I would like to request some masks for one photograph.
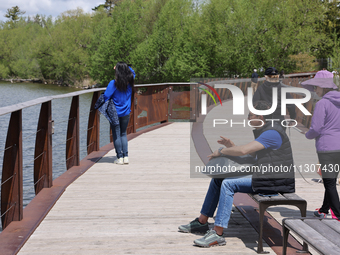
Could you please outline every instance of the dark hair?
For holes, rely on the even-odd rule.
[[[134,78],[133,74],[130,69],[128,65],[124,62],[118,62],[115,69],[115,85],[118,90],[124,92],[127,90],[129,84],[132,87],[134,87]]]

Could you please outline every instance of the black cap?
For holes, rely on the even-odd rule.
[[[279,73],[277,69],[273,67],[270,67],[265,70],[265,75],[279,75]]]

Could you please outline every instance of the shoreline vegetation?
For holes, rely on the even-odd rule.
[[[319,70],[325,67],[320,65],[319,59],[326,59],[326,68],[331,71],[340,67],[340,6],[337,1],[301,0],[274,1],[270,0],[212,0],[206,1],[184,0],[103,0],[103,4],[93,8],[91,13],[86,13],[80,8],[62,13],[56,17],[40,15],[24,16],[25,11],[16,6],[6,11],[7,22],[0,21],[0,78],[12,82],[16,81],[20,82],[31,81],[70,87],[87,88],[95,84],[105,86],[114,78],[114,67],[120,60],[132,65],[137,74],[135,82],[139,84],[171,82],[189,82],[191,78],[250,77],[254,69],[263,70],[267,67],[272,66],[287,73]]]
[[[16,78],[2,79],[0,77],[0,81],[4,81],[14,83],[26,83],[24,82],[30,83],[34,83],[49,84],[67,87],[77,88],[84,89],[89,89],[101,87],[99,83],[93,82],[93,80],[91,79],[85,79],[81,82],[78,82],[78,81],[73,85],[66,84],[61,82],[62,81],[51,80],[37,79],[39,78],[27,79]]]

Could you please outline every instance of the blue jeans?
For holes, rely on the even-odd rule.
[[[234,195],[236,192],[245,193],[253,193],[252,186],[252,178],[248,177],[244,177],[240,178],[214,179],[212,179],[200,213],[208,217],[212,217],[218,205],[218,207],[215,219],[215,225],[220,227],[227,228],[231,213],[233,202]]]
[[[127,136],[127,132],[126,132],[129,121],[129,115],[125,115],[127,116],[119,117],[119,125],[115,126],[111,126],[113,138],[113,141],[115,149],[117,156],[117,158],[127,157],[128,155],[128,147]]]

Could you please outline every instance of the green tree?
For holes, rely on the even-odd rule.
[[[91,57],[91,77],[100,80],[102,85],[106,86],[108,82],[114,78],[114,66],[119,61],[124,61],[130,63],[131,59],[131,55],[137,46],[143,39],[145,36],[140,28],[142,14],[144,9],[143,8],[144,2],[140,0],[133,1],[125,0],[115,7],[110,20],[109,27],[105,34],[101,34],[100,42],[98,47]]]
[[[25,22],[21,21],[19,25],[14,29],[11,32],[12,41],[11,44],[12,45],[10,62],[9,66],[11,71],[14,76],[25,78],[38,78],[40,75],[40,68],[36,58],[35,57],[35,53],[32,47],[32,43],[35,39],[35,36],[39,33],[42,28],[36,24],[26,24]]]
[[[4,79],[8,77],[9,73],[9,68],[4,65],[0,63],[0,78],[3,78]]]
[[[147,36],[143,42],[139,44],[133,55],[133,63],[137,66],[139,81],[144,83],[174,81],[189,81],[191,76],[205,76],[208,71],[206,56],[199,37],[200,30],[198,9],[196,9],[192,1],[184,0],[175,0],[173,1],[165,1],[160,5],[155,5],[150,9],[158,10],[158,18],[152,22],[152,29],[147,29],[151,34]],[[150,17],[150,15],[145,16]]]
[[[91,43],[91,15],[83,13],[83,10],[79,8],[75,10],[65,12],[57,18],[54,25],[48,26],[45,22],[45,40],[39,44],[37,55],[44,77],[50,79],[56,79],[60,82],[69,85],[73,85],[76,81],[83,80],[88,75],[89,65],[89,47]]]
[[[104,8],[107,12],[108,13],[111,15],[112,9],[113,11],[114,6],[118,5],[121,0],[106,0],[104,4],[101,4],[91,9],[94,11],[96,11],[100,9],[100,8]]]
[[[331,54],[332,64],[332,68],[335,70],[340,71],[340,41],[337,36],[336,30],[335,30],[333,35],[334,45],[333,50]]]
[[[254,67],[263,67],[274,66],[280,69],[291,70],[293,66],[288,56],[292,54],[296,54],[300,52],[308,52],[310,48],[317,44],[324,36],[321,32],[315,32],[315,24],[322,18],[324,11],[322,8],[318,8],[320,3],[314,0],[287,0],[281,1],[259,0],[255,1],[251,0],[241,0],[237,1],[229,0],[225,1],[217,0],[211,0],[207,5],[203,7],[204,23],[208,26],[205,32],[204,38],[215,38],[216,41],[208,44],[213,46],[210,62],[211,72],[216,75],[220,75],[226,71],[231,75],[236,74],[244,76],[249,76],[251,71]]]
[[[91,35],[90,54],[91,56],[96,53],[100,45],[102,38],[109,32],[111,21],[112,23],[111,18],[108,17],[106,12],[104,8],[101,8],[96,10],[93,14],[91,18]]]
[[[293,72],[303,72],[316,71],[318,68],[318,64],[316,61],[315,57],[308,55],[310,54],[304,53],[300,53],[298,54],[289,56],[291,60],[296,64],[295,69],[293,69]]]
[[[15,21],[19,20],[19,16],[24,14],[26,13],[25,11],[21,11],[19,7],[17,6],[15,6],[9,9],[7,9],[7,11],[5,15],[4,16],[14,22]]]
[[[91,14],[84,13],[81,9],[67,11],[54,20],[50,17],[38,15],[32,18],[17,18],[23,14],[19,8],[9,13],[17,17],[6,22],[0,22],[0,77],[9,77],[36,78],[58,80],[63,83],[71,85],[86,78],[90,74],[92,78],[100,81],[104,87],[114,76],[114,65],[119,61],[125,61],[133,65],[137,73],[137,83],[144,83],[174,81],[189,81],[191,77],[249,76],[253,68],[274,66],[287,72],[294,70],[298,60],[288,56],[321,56],[327,53],[336,62],[338,58],[338,29],[338,19],[330,17],[338,13],[338,5],[330,5],[318,0],[284,0],[280,1],[264,0],[212,0],[205,2],[190,0],[118,0],[108,1]],[[333,31],[330,37],[327,29]]]
[[[137,48],[133,57],[133,61],[138,71],[139,78],[144,82],[154,82],[158,81],[161,82],[167,80],[167,76],[170,76],[168,68],[166,65],[169,59],[173,54],[178,42],[178,40],[182,35],[181,27],[180,24],[185,22],[183,18],[186,13],[185,6],[183,6],[183,1],[174,0],[165,2],[161,9],[157,20],[154,24],[151,35],[144,40]]]
[[[9,22],[3,23],[0,32],[0,45],[2,50],[0,53],[0,61],[1,77],[8,76],[26,78],[36,78],[56,80],[64,84],[71,85],[88,77],[90,66],[89,58],[93,30],[92,21],[90,14],[86,14],[80,9],[64,12],[54,21],[49,17],[37,15],[31,20],[22,18],[16,21],[16,25],[12,26]]]

